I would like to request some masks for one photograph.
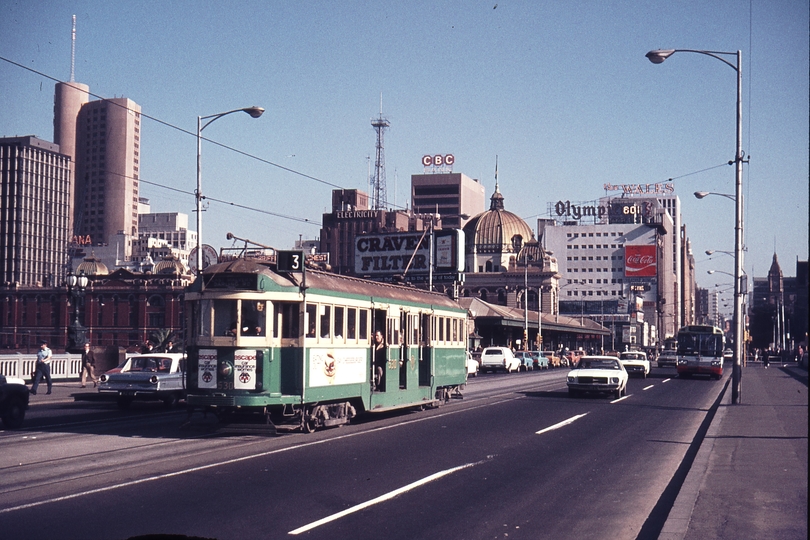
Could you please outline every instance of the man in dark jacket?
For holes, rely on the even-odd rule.
[[[81,358],[82,365],[81,380],[81,387],[86,388],[86,379],[88,374],[95,388],[97,385],[97,380],[94,373],[95,363],[95,357],[89,343],[85,343]]]

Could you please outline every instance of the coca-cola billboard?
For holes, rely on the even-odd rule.
[[[625,245],[625,277],[656,277],[657,273],[657,266],[656,249],[654,245]]]

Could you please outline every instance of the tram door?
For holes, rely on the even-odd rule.
[[[431,386],[431,361],[432,357],[430,344],[431,342],[431,317],[429,313],[419,313],[419,348],[420,346],[419,357],[418,380],[420,386]]]
[[[400,341],[401,345],[400,350],[400,389],[406,389],[418,382],[418,374],[413,372],[419,371],[420,342],[419,344],[419,322],[418,315],[403,311],[400,317]]]
[[[372,335],[371,358],[371,378],[373,391],[378,392],[385,392],[387,383],[388,371],[389,350],[391,345],[391,325],[388,324],[387,311],[380,309],[374,309],[372,317]],[[383,338],[383,348],[379,351],[376,346],[376,338],[377,332],[380,332]]]

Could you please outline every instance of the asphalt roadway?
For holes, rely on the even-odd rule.
[[[767,369],[760,364],[750,364],[744,368],[740,403],[731,406],[731,391],[726,383],[719,406],[708,413],[704,424],[705,438],[693,449],[662,498],[660,512],[669,512],[662,531],[642,528],[638,538],[685,539],[807,539],[808,501],[808,371],[793,364],[773,364]],[[92,387],[80,389],[77,382],[54,383],[52,395],[45,395],[45,386],[41,384],[39,394],[31,397],[31,408],[40,404],[92,399],[98,395]]]

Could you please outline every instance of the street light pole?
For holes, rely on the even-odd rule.
[[[197,185],[195,193],[196,202],[197,250],[196,256],[197,272],[198,276],[202,274],[203,264],[201,224],[202,222],[202,202],[203,196],[201,186],[201,143],[202,139],[201,134],[204,129],[213,122],[218,119],[229,114],[237,112],[244,112],[248,114],[253,118],[258,118],[263,114],[264,108],[254,106],[246,108],[236,109],[229,111],[212,115],[202,116],[198,116],[197,127],[197,160],[196,179]],[[208,120],[203,125],[202,120]]]
[[[729,52],[682,49],[670,49],[666,50],[654,50],[647,53],[646,57],[654,64],[659,64],[676,52],[690,52],[710,56],[724,63],[734,69],[737,75],[736,118],[736,145],[734,162],[735,166],[735,236],[734,255],[735,259],[734,280],[734,351],[732,377],[732,404],[736,404],[740,401],[741,385],[741,359],[744,351],[743,346],[744,324],[742,280],[743,270],[743,207],[742,184],[742,166],[744,158],[742,148],[742,55],[740,49],[735,53]],[[736,65],[727,60],[722,56],[734,56],[736,60]]]

